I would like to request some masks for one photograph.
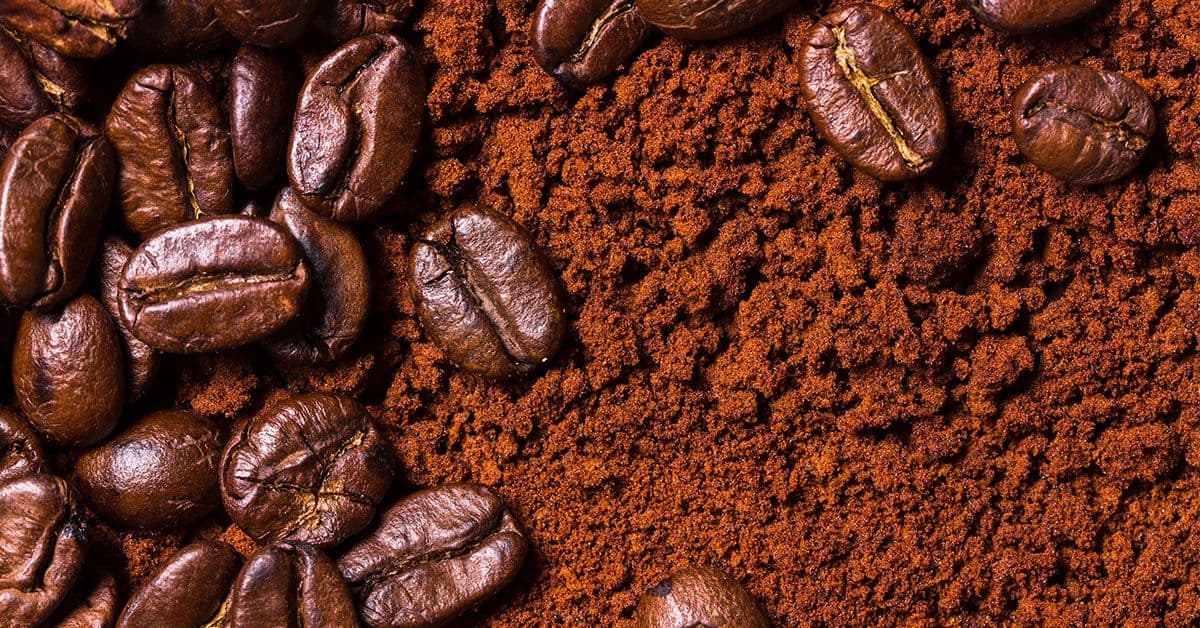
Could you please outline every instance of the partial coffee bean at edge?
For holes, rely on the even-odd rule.
[[[179,628],[198,628],[204,626],[222,626],[226,608],[225,603],[230,587],[242,564],[242,558],[232,546],[220,541],[197,541],[183,548],[171,556],[131,594],[116,623],[116,628],[144,628],[148,627]]]
[[[143,12],[143,0],[7,0],[0,4],[0,21],[40,43],[69,57],[96,58],[109,54],[124,37],[129,27]]]
[[[711,567],[688,567],[675,572],[641,597],[637,610],[637,628],[687,628],[695,626],[710,626],[746,628],[768,628],[769,624],[753,600],[738,581],[726,574]]]
[[[43,446],[33,427],[17,413],[0,405],[0,483],[23,475],[46,472],[48,464]]]
[[[1042,0],[960,0],[980,21],[994,29],[1010,33],[1028,33],[1058,27],[1078,20],[1095,11],[1103,0],[1056,0],[1049,2]]]
[[[636,4],[646,21],[663,32],[678,39],[699,41],[719,39],[737,34],[759,24],[791,7],[798,0],[636,0]]]

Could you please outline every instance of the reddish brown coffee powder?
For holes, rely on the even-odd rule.
[[[674,568],[693,562],[717,565],[738,576],[778,626],[830,623],[1187,623],[1200,621],[1200,253],[1200,5],[1194,0],[1120,0],[1093,20],[1048,35],[1007,38],[985,30],[952,0],[882,0],[915,33],[939,78],[953,127],[953,144],[935,175],[907,185],[883,185],[851,170],[817,135],[801,103],[794,52],[817,17],[848,2],[808,2],[749,36],[702,46],[659,39],[621,75],[580,95],[565,91],[534,63],[527,36],[533,1],[429,0],[418,4],[409,38],[424,51],[431,87],[424,155],[390,224],[362,231],[375,269],[376,297],[371,329],[353,356],[331,367],[276,371],[262,354],[173,359],[160,380],[166,399],[214,417],[231,429],[264,404],[299,390],[354,393],[370,406],[404,464],[399,492],[464,479],[497,487],[527,529],[536,549],[517,585],[466,623],[494,626],[630,625],[638,596]],[[433,217],[478,202],[511,216],[528,228],[564,279],[573,329],[567,352],[547,372],[524,383],[495,386],[458,373],[423,338],[404,284],[409,237]],[[1086,191],[1059,183],[1021,158],[1009,131],[1009,102],[1020,83],[1046,67],[1075,62],[1125,73],[1149,91],[1162,122],[1147,163],[1125,182]],[[134,586],[187,535],[119,534],[103,528],[96,543]],[[253,550],[253,543],[218,516],[198,533]]]

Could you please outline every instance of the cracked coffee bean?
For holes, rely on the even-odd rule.
[[[218,19],[213,5],[215,0],[143,0],[145,5],[141,17],[129,28],[128,44],[134,51],[155,55],[193,58],[217,51],[229,38],[229,34]]]
[[[227,603],[226,627],[231,628],[259,628],[265,626],[277,626],[282,628],[333,627],[351,627],[357,625],[354,602],[334,563],[309,543],[284,541],[267,546],[246,563],[234,582]]]
[[[102,245],[99,267],[99,295],[102,303],[115,324],[121,338],[125,352],[129,402],[140,399],[157,373],[161,359],[161,353],[133,335],[120,317],[119,308],[119,282],[125,266],[133,250],[127,243],[114,236],[109,236]]]
[[[16,307],[44,310],[57,308],[75,295],[85,281],[98,244],[98,235],[110,202],[115,167],[112,149],[107,140],[94,128],[81,120],[65,114],[52,114],[30,125],[16,140],[0,167],[0,294]]]
[[[89,563],[84,568],[70,595],[47,625],[56,628],[103,628],[114,625],[120,606],[119,593],[116,580],[109,570],[94,563]]]
[[[120,280],[118,301],[122,320],[134,335],[154,348],[170,353],[207,353],[238,347],[264,338],[279,331],[299,314],[309,287],[309,271],[303,263],[300,246],[282,228],[267,220],[235,215],[181,224],[160,232],[133,252]]]
[[[1136,83],[1120,74],[1078,66],[1064,66],[1044,72],[1024,84],[1015,96],[1012,115],[1017,144],[1023,154],[1040,168],[1060,179],[1080,185],[1094,185],[1112,182],[1127,176],[1143,159],[1157,126],[1154,108],[1145,91]]]
[[[47,472],[47,462],[41,441],[31,425],[17,413],[0,405],[0,483],[23,475]]]
[[[390,485],[394,471],[393,459],[377,428],[361,406],[354,401],[326,394],[314,393],[299,396],[272,407],[249,422],[243,430],[231,438],[222,461],[220,480],[224,506],[235,523],[260,543],[286,539],[303,541],[318,547],[332,547],[364,528],[372,519],[377,505]]]
[[[1042,0],[961,0],[964,5],[973,12],[980,21],[994,29],[1010,33],[1028,33],[1058,27],[1078,20],[1095,11],[1101,3],[1101,0],[1056,0],[1049,2]]]
[[[755,26],[795,5],[796,0],[635,0],[646,21],[672,37],[685,40],[713,40],[730,36]]]
[[[225,603],[230,587],[238,573],[243,559],[229,544],[215,541],[199,541],[185,547],[174,554],[132,593],[116,624],[116,628],[194,628],[223,626],[227,609]]]
[[[7,0],[0,4],[0,21],[40,43],[69,57],[94,58],[106,55],[123,39],[129,26],[142,12],[142,0]]]
[[[947,120],[942,101],[929,68],[917,44],[902,24],[888,12],[870,5],[858,5],[827,16],[814,28],[802,53],[801,81],[803,94],[819,131],[834,148],[856,167],[884,181],[908,180],[927,173],[945,149],[948,133]]]
[[[80,105],[87,91],[87,83],[79,62],[0,26],[0,122],[19,132],[39,118],[57,111],[70,112]]]
[[[317,7],[319,0],[213,0],[213,7],[218,18],[229,32],[245,43],[271,48],[283,46],[296,41],[303,34]]]
[[[242,46],[230,64],[228,103],[232,152],[234,170],[239,181],[251,190],[261,190],[272,184],[283,167],[298,88],[282,56],[251,46]]]
[[[536,57],[540,65],[553,76],[569,84],[584,85],[597,82],[609,76],[638,52],[650,33],[650,28],[640,14],[632,0],[541,0],[534,16],[532,38]]]
[[[11,627],[37,626],[49,618],[67,597],[81,572],[86,552],[86,529],[73,492],[67,483],[58,477],[38,474],[19,477],[0,485],[0,625]]]
[[[425,489],[400,500],[382,515],[376,528],[341,556],[337,565],[359,601],[360,618],[367,626],[399,628],[437,625],[452,620],[498,594],[516,578],[528,549],[528,542],[498,496],[488,488],[479,485],[457,484]]]
[[[405,24],[412,8],[413,0],[327,0],[320,2],[314,21],[315,28],[329,38],[340,43],[367,34],[393,32]]]
[[[637,628],[689,628],[700,626],[750,628],[768,628],[768,623],[754,601],[737,580],[716,569],[705,567],[689,567],[678,571],[642,596],[637,609]]]
[[[220,108],[206,84],[194,72],[178,66],[154,65],[134,73],[118,96],[107,118],[106,131],[116,148],[119,159],[119,186],[122,211],[128,228],[144,238],[167,226],[201,217],[230,213],[233,208],[233,165],[229,135]]]
[[[434,343],[457,365],[470,372],[497,379],[527,374],[551,360],[561,348],[566,329],[565,314],[556,276],[523,229],[506,217],[480,209],[459,210],[432,226],[413,248],[410,263],[410,287],[422,324]]]

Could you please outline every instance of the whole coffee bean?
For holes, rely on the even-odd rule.
[[[382,516],[377,527],[338,559],[338,567],[359,601],[360,618],[367,626],[400,628],[436,625],[453,619],[499,593],[517,576],[529,545],[498,496],[484,486],[460,484],[422,490],[397,502]]]
[[[35,473],[47,472],[47,461],[40,439],[30,424],[17,413],[7,408],[0,407],[0,483],[24,475]]]
[[[85,281],[98,244],[98,235],[110,202],[115,170],[112,148],[106,139],[91,125],[67,114],[52,114],[30,125],[18,138],[0,166],[0,293],[13,305],[43,310],[57,308],[74,296]]]
[[[109,570],[93,562],[86,565],[68,597],[48,624],[54,628],[104,628],[114,625],[120,606],[119,593],[116,580]]]
[[[856,167],[882,180],[894,181],[911,179],[930,171],[947,144],[948,126],[942,101],[927,63],[907,29],[890,13],[871,5],[857,5],[825,17],[813,30],[802,52],[801,82],[803,95],[819,130],[831,145]]]
[[[289,148],[288,175],[294,188],[311,208],[342,221],[369,220],[400,186],[416,152],[424,111],[425,88],[423,75],[411,48],[395,35],[368,35],[348,42],[325,58],[309,77],[300,94]]]
[[[1028,33],[1057,27],[1081,19],[1097,9],[1102,0],[1056,0],[1052,2],[1041,0],[962,0],[963,4],[974,13],[981,22],[998,30],[1011,33]]]
[[[264,626],[279,626],[283,628],[302,628],[323,626],[349,627],[358,626],[354,603],[345,583],[331,560],[308,543],[286,541],[267,546],[246,564],[233,584],[228,601],[227,628],[258,628]]]
[[[182,56],[197,56],[217,51],[229,38],[229,34],[216,16],[213,0],[142,0],[145,4],[142,17],[131,26],[128,39],[129,47],[138,52],[155,55]]]
[[[106,130],[119,155],[119,186],[123,215],[129,228],[144,238],[167,226],[199,217],[230,213],[232,209],[233,164],[228,130],[217,102],[204,82],[197,75],[179,66],[153,65],[134,73],[118,96],[107,118]]]
[[[0,485],[0,623],[7,627],[36,626],[48,619],[67,597],[81,572],[86,552],[86,529],[73,492],[64,480],[50,475],[35,474],[19,477]]]
[[[229,89],[228,102],[234,169],[239,181],[252,190],[260,190],[272,183],[278,174],[282,171],[297,93],[297,87],[284,60],[277,55],[252,46],[242,46],[232,61],[229,71]]]
[[[102,245],[99,268],[99,295],[102,303],[112,319],[121,338],[125,351],[128,388],[128,397],[130,401],[140,399],[156,375],[161,361],[161,353],[134,336],[120,317],[119,308],[119,282],[133,249],[122,240],[114,236],[109,236]]]
[[[129,26],[142,12],[142,0],[7,0],[0,4],[0,20],[34,40],[65,55],[73,57],[94,58],[108,54],[125,35]]]
[[[567,83],[581,85],[597,82],[612,74],[638,52],[650,33],[650,28],[638,11],[633,0],[541,0],[534,16],[532,37],[535,54],[540,65],[553,76]]]
[[[637,5],[647,22],[677,39],[692,40],[713,40],[733,35],[757,25],[791,7],[797,0],[636,0]]]
[[[119,286],[119,306],[122,319],[134,335],[151,346],[168,353],[204,353],[239,347],[276,333],[298,315],[309,288],[309,272],[302,262],[301,250],[293,238],[280,227],[267,220],[235,215],[182,224],[163,230],[135,250],[125,268]]]
[[[79,447],[91,445],[111,433],[119,419],[125,396],[125,378],[122,351],[113,323],[99,302],[85,293],[67,304],[62,311],[48,314],[26,313],[21,320],[17,333],[12,360],[13,384],[19,406],[32,425],[49,441],[60,446]]]
[[[699,626],[750,628],[767,628],[768,623],[748,593],[735,579],[715,569],[707,567],[689,567],[676,572],[652,589],[641,598],[637,611],[637,628],[688,628]]]
[[[117,628],[195,628],[224,626],[225,599],[241,565],[241,558],[231,546],[223,542],[199,541],[185,547],[173,555],[161,566],[131,595],[116,624]]]
[[[17,33],[0,27],[0,122],[20,131],[39,118],[55,111],[70,111],[79,106],[87,91],[87,84],[78,62],[42,45],[24,38]]]
[[[1120,74],[1078,66],[1065,66],[1046,71],[1024,84],[1014,98],[1012,118],[1017,144],[1023,154],[1042,169],[1063,180],[1080,185],[1093,185],[1113,182],[1126,176],[1140,163],[1156,130],[1156,116],[1150,99],[1139,85]]]
[[[244,429],[230,439],[223,457],[220,477],[223,502],[232,520],[259,543],[286,539],[303,541],[319,547],[332,547],[367,526],[392,480],[395,466],[386,444],[365,410],[354,401],[326,394],[314,393],[301,395],[274,406],[247,423]]]
[[[225,27],[236,37],[246,43],[272,48],[289,44],[297,40],[304,32],[318,5],[318,0],[212,0],[215,13]]]
[[[405,24],[413,7],[413,0],[328,0],[320,2],[314,22],[316,29],[335,41],[340,43],[366,34],[393,32]]]
[[[564,309],[556,277],[523,229],[507,218],[483,209],[463,209],[449,215],[430,228],[413,248],[410,263],[410,287],[423,326],[432,339],[452,361],[467,371],[493,378],[505,378],[529,373],[554,357],[560,349],[566,330]]]

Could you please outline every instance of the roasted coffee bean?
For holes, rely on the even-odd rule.
[[[244,430],[232,437],[223,456],[220,480],[224,506],[234,522],[260,543],[286,539],[303,541],[319,547],[332,547],[367,526],[392,480],[394,464],[388,448],[366,411],[354,401],[326,394],[314,393],[301,395],[274,406],[247,423]]]
[[[426,332],[454,363],[466,370],[493,378],[505,378],[529,373],[557,355],[565,335],[565,316],[557,279],[524,230],[508,218],[480,209],[463,209],[437,222],[413,248],[410,263],[410,288]]]
[[[54,617],[47,625],[56,628],[104,628],[114,625],[120,606],[119,593],[115,579],[109,570],[93,562],[86,565],[68,597]]]
[[[142,0],[145,4],[142,17],[133,24],[129,31],[128,44],[135,51],[157,55],[182,56],[197,56],[214,52],[229,40],[229,34],[218,19],[213,6],[215,0]]]
[[[17,33],[0,27],[0,123],[19,131],[41,117],[56,111],[72,112],[81,102],[87,91],[87,84],[78,62],[40,44],[23,38]]]
[[[204,353],[239,347],[276,333],[298,315],[309,288],[309,272],[302,262],[302,254],[297,242],[280,227],[267,220],[234,215],[183,224],[162,231],[135,250],[125,268],[119,286],[119,306],[123,322],[134,335],[151,346],[168,353]]]
[[[358,626],[353,600],[336,567],[330,559],[308,543],[284,541],[267,546],[250,560],[240,572],[230,592],[226,619],[228,628],[257,628],[265,626],[276,626],[281,628],[336,627]]]
[[[916,43],[903,25],[889,13],[871,5],[857,5],[825,17],[813,30],[802,52],[801,82],[803,95],[821,133],[833,147],[855,166],[882,180],[894,181],[911,179],[930,171],[947,144],[948,126],[943,104],[929,68]]]
[[[118,421],[125,397],[125,380],[122,349],[113,323],[101,304],[91,296],[84,294],[67,304],[62,311],[48,314],[26,313],[19,324],[12,360],[13,383],[19,406],[29,421],[48,441],[61,446],[78,447],[91,445],[111,433]]]
[[[296,363],[313,363],[335,360],[343,356],[362,331],[370,303],[370,277],[365,254],[359,241],[352,231],[336,222],[322,217],[307,209],[290,188],[285,188],[278,197],[270,217],[289,231],[301,246],[305,262],[312,275],[312,288],[300,317],[287,328],[283,334],[264,343],[265,347],[281,360]]]
[[[132,334],[120,316],[119,309],[119,282],[125,266],[132,253],[132,248],[122,240],[114,236],[109,236],[102,245],[99,268],[99,295],[102,303],[112,319],[121,338],[125,351],[129,400],[133,401],[141,398],[156,375],[161,361],[161,353]]]
[[[297,92],[297,87],[283,59],[277,55],[252,46],[242,46],[233,60],[229,72],[229,87],[228,104],[234,168],[238,178],[248,189],[257,190],[267,187],[282,172]]]
[[[71,57],[95,58],[109,53],[125,35],[129,26],[142,12],[142,0],[7,0],[0,4],[0,20],[34,40],[54,50]]]
[[[317,7],[320,0],[212,0],[215,13],[229,32],[242,41],[251,44],[271,48],[278,47],[294,42],[303,34]]]
[[[534,16],[532,38],[536,57],[540,65],[553,76],[567,83],[582,85],[593,83],[606,78],[638,52],[650,33],[650,29],[635,6],[634,0],[541,0]]]
[[[35,473],[47,472],[47,462],[40,439],[30,424],[17,413],[7,408],[0,407],[0,483],[24,475]]]
[[[30,125],[18,138],[0,166],[0,293],[13,305],[44,310],[57,308],[74,296],[85,281],[98,244],[98,235],[111,199],[115,168],[112,147],[96,128],[67,114],[52,114]]]
[[[499,593],[515,578],[528,550],[528,542],[498,496],[485,486],[456,484],[422,490],[401,500],[384,513],[375,529],[340,557],[337,565],[360,603],[360,617],[367,626],[396,628],[436,625],[451,620]]]
[[[311,208],[342,221],[369,220],[398,189],[414,157],[422,123],[425,93],[424,78],[411,47],[394,35],[369,35],[350,41],[325,58],[307,80],[300,94],[289,148],[288,174],[293,186]]]
[[[316,28],[328,37],[340,43],[366,34],[393,32],[405,24],[413,7],[413,0],[325,0],[320,2],[314,22]]]
[[[223,626],[226,612],[225,599],[241,565],[241,558],[231,546],[223,542],[199,541],[185,547],[173,555],[161,566],[131,595],[116,624],[117,628],[194,628]]]
[[[1056,0],[1049,2],[1042,0],[961,0],[964,5],[974,13],[981,22],[998,30],[1011,33],[1028,33],[1056,27],[1081,19],[1097,9],[1102,0]]]
[[[737,580],[715,569],[707,567],[689,567],[676,572],[652,589],[641,598],[637,611],[637,628],[691,628],[697,626],[752,628],[768,628],[768,623],[754,601]]]
[[[107,118],[106,130],[119,155],[119,183],[122,211],[128,228],[144,238],[167,226],[201,217],[230,213],[232,209],[233,167],[229,133],[217,102],[204,82],[192,72],[179,66],[153,65],[135,73],[119,95]]]
[[[713,40],[733,35],[759,24],[791,7],[797,0],[636,0],[637,5],[647,22],[675,38],[687,40]]]
[[[53,476],[37,474],[19,477],[0,485],[0,625],[9,628],[36,626],[48,619],[67,597],[81,572],[86,552],[86,528],[78,510],[76,498],[66,481]]]
[[[1153,106],[1144,90],[1136,83],[1120,74],[1078,66],[1065,66],[1043,72],[1023,85],[1014,98],[1012,118],[1017,143],[1022,153],[1039,167],[1062,180],[1081,185],[1092,185],[1113,182],[1126,176],[1142,161],[1158,123]]]

